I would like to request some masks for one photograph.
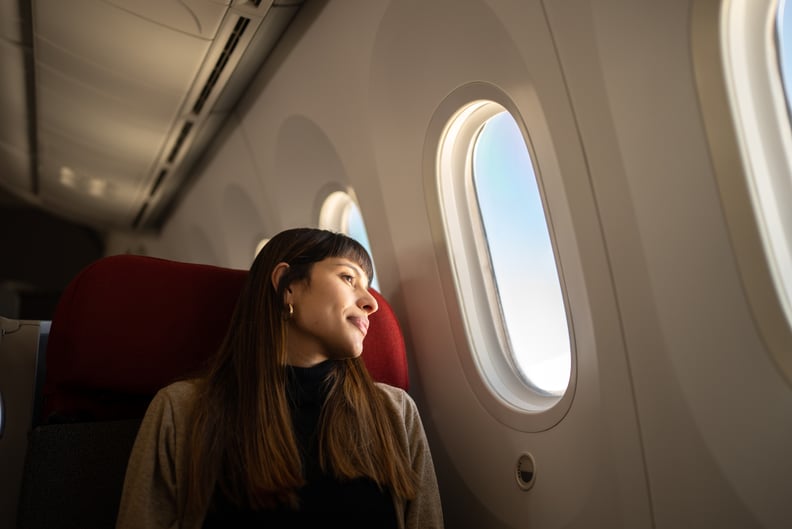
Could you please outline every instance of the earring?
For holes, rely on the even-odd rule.
[[[285,316],[285,320],[289,320],[293,317],[294,313],[294,309],[292,304],[290,303],[288,303],[288,312]]]

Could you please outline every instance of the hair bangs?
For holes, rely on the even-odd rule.
[[[367,276],[370,284],[373,279],[374,270],[371,258],[365,248],[356,240],[343,234],[336,233],[332,239],[332,245],[327,257],[340,257],[345,258],[357,263],[363,269]]]

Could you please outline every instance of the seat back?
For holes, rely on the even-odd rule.
[[[43,361],[50,325],[49,321],[17,320],[0,317],[0,470],[0,527],[16,527],[17,506],[23,474],[28,435],[40,405],[36,401],[36,396],[41,394],[40,388],[43,383]]]
[[[47,355],[47,374],[45,382],[43,416],[46,422],[124,419],[142,416],[150,399],[158,389],[202,366],[203,362],[217,349],[225,333],[235,304],[246,277],[246,271],[132,255],[118,255],[101,259],[88,266],[67,286],[57,306],[53,319]]]
[[[153,395],[165,385],[199,371],[223,339],[237,299],[248,272],[141,256],[119,255],[101,259],[85,268],[66,288],[55,311],[49,339],[42,422],[30,435],[19,512],[20,529],[44,527],[112,527],[116,516],[127,460],[141,419]],[[379,293],[374,292],[381,310],[371,316],[368,335],[364,343],[363,359],[374,379],[407,389],[408,381],[404,341],[395,314]]]

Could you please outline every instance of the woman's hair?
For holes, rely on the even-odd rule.
[[[365,249],[356,241],[344,235],[319,229],[299,228],[280,232],[266,244],[253,263],[231,319],[228,331],[205,376],[197,380],[197,391],[189,449],[188,509],[207,509],[216,490],[234,504],[255,509],[268,508],[280,503],[297,506],[297,489],[305,484],[301,458],[292,424],[286,389],[286,321],[284,310],[284,292],[294,281],[309,281],[312,264],[329,257],[345,257],[359,264],[371,280],[373,272],[371,261]],[[395,440],[397,425],[392,422],[383,393],[375,386],[360,357],[335,361],[327,380],[328,394],[319,419],[319,458],[322,469],[342,480],[366,476],[400,497],[409,499],[415,496],[416,480],[407,456]],[[276,265],[282,262],[290,264],[274,289],[271,277]]]

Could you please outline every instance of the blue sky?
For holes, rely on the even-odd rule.
[[[372,265],[373,263],[373,253],[371,249],[370,243],[362,216],[362,215],[358,207],[351,201],[348,213],[348,235],[362,244],[372,258]],[[376,273],[376,267],[375,270],[375,276],[370,286],[379,291],[378,279]]]
[[[789,38],[790,31],[792,31],[792,10],[783,0],[779,2],[778,24],[779,48],[782,76],[783,77],[788,101],[791,99],[790,94],[792,82],[792,61]]]
[[[512,344],[514,357],[524,377],[541,389],[560,394],[567,387],[571,365],[570,342],[559,279],[531,159],[521,132],[511,114],[504,112],[489,120],[479,136],[474,153],[474,180],[507,329]]]

